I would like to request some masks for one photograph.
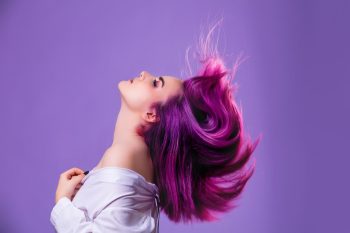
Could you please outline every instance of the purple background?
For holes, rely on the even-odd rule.
[[[345,233],[350,232],[349,209],[349,142],[349,80],[350,76],[349,53],[349,1],[309,1],[303,0],[231,1],[118,1],[18,1],[0,0],[0,7],[0,143],[1,151],[0,232],[55,232],[49,221],[59,174],[70,167],[77,166],[83,169],[90,169],[98,163],[104,151],[111,143],[120,101],[117,82],[137,76],[142,69],[157,74],[180,76],[185,66],[184,54],[187,47],[193,45],[202,25],[224,16],[220,40],[221,50],[230,55],[228,63],[241,51],[250,58],[241,65],[236,78],[239,88],[236,96],[243,109],[246,132],[254,138],[263,132],[263,138],[255,153],[257,160],[256,173],[248,184],[236,210],[223,215],[220,221],[215,223],[198,223],[191,226],[170,222],[162,212],[160,220],[160,232],[280,233],[327,232]]]

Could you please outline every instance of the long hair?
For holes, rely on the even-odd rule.
[[[212,221],[218,219],[214,212],[226,212],[235,207],[236,203],[246,184],[255,170],[255,161],[249,169],[245,169],[250,158],[258,143],[260,138],[253,143],[248,139],[244,139],[242,115],[233,97],[233,93],[236,89],[231,83],[240,61],[236,60],[232,73],[225,66],[223,60],[217,51],[217,46],[212,44],[212,34],[217,24],[211,28],[205,37],[200,36],[199,49],[200,62],[202,66],[197,75],[183,81],[183,91],[181,95],[173,96],[164,103],[154,103],[153,107],[155,107],[160,120],[142,132],[145,142],[149,148],[154,167],[154,180],[160,191],[160,209],[174,222],[191,222],[195,219],[201,221]],[[243,148],[244,143],[248,144]]]

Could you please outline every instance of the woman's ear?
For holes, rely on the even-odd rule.
[[[145,121],[151,123],[157,122],[161,119],[160,118],[156,113],[154,109],[152,110],[147,111],[143,117]]]

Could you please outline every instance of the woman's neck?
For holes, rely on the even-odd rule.
[[[143,137],[139,136],[136,132],[137,127],[141,122],[140,116],[134,113],[129,111],[127,107],[122,103],[117,118],[113,137],[113,141],[111,147],[117,146],[125,149],[123,151],[129,151],[134,154],[148,154],[148,147],[144,141]]]

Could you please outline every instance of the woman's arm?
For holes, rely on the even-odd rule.
[[[155,223],[155,219],[151,215],[147,215],[134,209],[118,207],[117,205],[113,203],[109,205],[98,214],[94,219],[90,220],[84,211],[83,211],[75,206],[68,197],[61,197],[52,209],[50,220],[55,228],[57,233],[119,233],[126,233],[131,232],[135,233],[140,232],[153,232],[156,226]]]

